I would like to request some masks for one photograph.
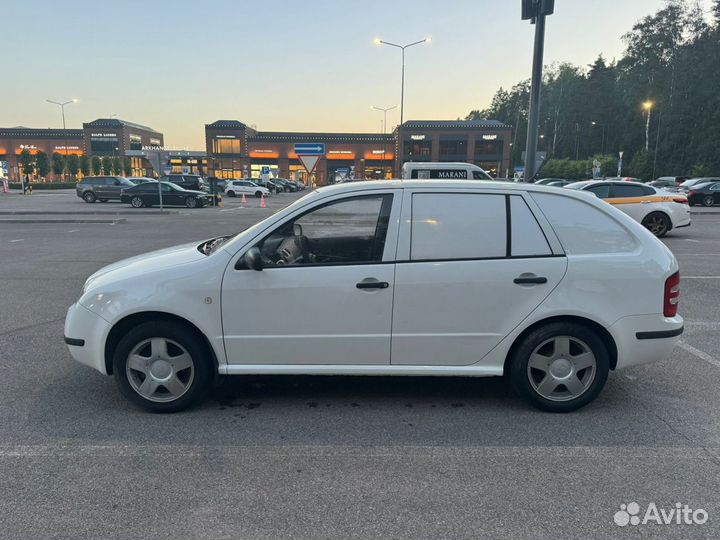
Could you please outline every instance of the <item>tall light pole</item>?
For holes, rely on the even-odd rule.
[[[601,155],[604,155],[605,134],[605,125],[594,121],[592,121],[591,124],[593,126],[600,126],[602,129],[601,150]]]
[[[375,106],[371,106],[371,109],[377,110],[383,112],[384,117],[383,120],[383,127],[382,131],[383,137],[382,160],[383,164],[383,175],[385,175],[386,157],[386,146],[387,116],[387,112],[397,108],[397,105],[385,108]]]
[[[66,122],[65,120],[64,107],[70,104],[75,103],[79,100],[74,99],[64,102],[60,102],[48,99],[45,100],[48,102],[60,106],[62,115],[63,129],[65,141],[65,155],[67,159],[67,144],[68,146],[67,137]]]
[[[542,80],[545,28],[545,18],[554,12],[554,0],[522,0],[522,19],[531,21],[536,26],[535,31],[530,104],[528,124],[524,181],[532,180],[536,172],[537,149],[539,129],[540,95]]]
[[[649,150],[649,135],[651,116],[652,109],[654,105],[654,102],[650,100],[646,100],[642,105],[643,108],[646,112],[647,120],[646,118],[645,141],[645,148],[646,154]]]
[[[400,129],[399,134],[400,136],[404,120],[404,87],[405,65],[405,50],[410,47],[421,44],[431,42],[431,37],[425,37],[427,38],[403,45],[400,45],[382,40],[381,38],[375,38],[374,43],[379,46],[386,45],[397,48],[401,50],[402,63],[401,74],[401,93],[400,116]],[[401,149],[402,147],[402,141],[400,141]],[[400,165],[398,160],[398,171]],[[399,156],[396,157],[397,160]]]

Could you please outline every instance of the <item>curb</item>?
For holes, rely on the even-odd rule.
[[[127,223],[127,218],[103,219],[58,219],[54,220],[50,219],[22,219],[0,219],[0,223],[11,223],[34,224],[49,224],[72,223],[76,223],[83,224],[81,223],[98,224],[112,224]]]
[[[51,211],[26,210],[0,210],[0,216],[7,215],[40,215],[44,216],[61,215],[98,215],[102,216],[137,215],[143,215],[148,216],[162,214],[176,214],[179,212],[173,210],[153,211],[147,210],[135,211],[131,210],[125,211]]]

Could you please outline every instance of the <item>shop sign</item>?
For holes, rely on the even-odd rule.
[[[215,138],[218,139],[235,139],[238,138],[234,135],[216,135]]]
[[[154,138],[150,138],[150,144],[155,146],[159,146],[161,145],[161,141],[158,139]]]
[[[117,134],[115,133],[91,133],[91,137],[117,137]]]
[[[332,154],[342,154],[344,155],[351,154],[355,153],[353,151],[345,150],[331,150],[327,153]]]
[[[426,136],[424,135],[412,135],[409,137],[413,140],[425,140]]]
[[[487,135],[483,135],[482,138],[483,140],[490,141],[497,140],[498,137],[497,134],[485,134]]]
[[[26,149],[29,150],[36,150],[38,146],[34,145],[24,145],[22,144],[18,147],[22,150]]]

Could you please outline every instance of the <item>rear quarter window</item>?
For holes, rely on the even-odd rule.
[[[602,254],[631,252],[636,249],[637,243],[631,232],[626,229],[608,214],[588,203],[566,196],[550,194],[532,193],[532,196],[553,228],[564,249],[568,255]]]

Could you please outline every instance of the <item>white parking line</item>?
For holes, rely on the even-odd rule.
[[[720,276],[681,276],[681,279],[720,279]]]
[[[20,238],[22,239],[15,239],[9,241],[12,243],[14,243],[24,241],[24,239]]]
[[[706,353],[690,345],[683,341],[679,341],[677,345],[691,354],[719,368],[720,368],[720,360],[718,360]]]

